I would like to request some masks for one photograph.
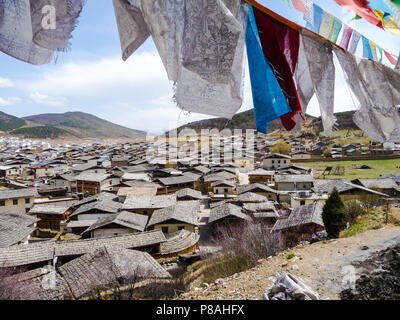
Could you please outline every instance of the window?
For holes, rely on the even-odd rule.
[[[5,201],[3,200],[0,201],[0,206],[5,206]]]
[[[305,203],[306,205],[305,200],[301,200],[300,203],[301,206],[305,205]]]
[[[168,233],[168,229],[170,228],[167,227],[162,227],[162,232],[164,233]]]
[[[183,226],[178,226],[178,230],[182,230],[186,228]]]
[[[13,201],[13,205],[18,205],[18,199],[14,199]]]
[[[30,203],[30,198],[25,198],[25,203],[28,204]]]
[[[228,193],[228,189],[225,188],[224,191],[226,193]]]

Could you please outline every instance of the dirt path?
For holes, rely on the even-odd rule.
[[[388,226],[378,230],[371,230],[353,237],[326,241],[297,247],[260,262],[258,266],[246,272],[240,273],[226,279],[218,285],[214,284],[204,289],[196,289],[181,296],[180,299],[193,299],[197,300],[208,299],[214,300],[227,299],[231,300],[260,299],[263,292],[272,284],[276,271],[287,271],[302,278],[311,288],[320,294],[322,299],[338,299],[346,269],[352,262],[365,260],[369,255],[400,243],[400,227]],[[294,258],[287,260],[286,256],[288,252],[296,254]]]

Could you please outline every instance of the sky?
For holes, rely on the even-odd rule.
[[[182,112],[172,101],[173,90],[152,39],[148,39],[125,63],[122,59],[118,31],[111,0],[87,0],[77,27],[74,31],[70,51],[57,54],[57,59],[48,65],[34,66],[18,60],[0,52],[0,111],[20,117],[44,113],[61,113],[69,111],[79,111],[86,112],[127,127],[157,134],[189,122],[210,118],[206,115]],[[400,48],[400,36],[394,36],[362,20],[351,21],[354,15],[343,9],[332,0],[315,0],[316,3],[388,51],[397,55]],[[341,68],[337,68],[335,96],[335,112],[358,109],[358,103],[346,85]],[[305,25],[302,14],[293,8],[289,8],[282,0],[259,0],[262,4],[283,16],[301,25]],[[240,111],[244,111],[253,108],[248,69],[246,74],[243,106]],[[314,96],[307,111],[310,115],[319,116],[319,106]]]

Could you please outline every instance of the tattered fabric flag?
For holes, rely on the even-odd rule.
[[[285,2],[290,9],[290,4],[289,0],[283,0],[283,2]]]
[[[263,53],[255,20],[252,6],[249,6],[249,22],[247,27],[246,42],[247,51],[250,75],[255,115],[257,131],[264,133],[267,133],[268,123],[273,120],[291,112],[291,110],[275,76]]]
[[[147,25],[144,20],[141,8],[141,0],[113,0],[114,10],[117,22],[120,39],[122,54],[122,59],[125,61],[143,44],[150,35]]]
[[[387,30],[393,34],[394,35],[400,35],[400,30],[398,26],[395,22],[391,16],[385,18],[385,13],[382,11],[375,10],[376,15],[381,19],[383,25],[385,30]]]
[[[394,12],[392,16],[393,20],[396,24],[398,26],[400,26],[400,2],[399,0],[395,0],[398,2],[396,3],[395,1],[385,0],[386,3],[393,11]]]
[[[323,17],[320,28],[319,32],[316,33],[319,33],[322,37],[326,38],[329,38],[332,29],[334,24],[334,16],[327,12],[324,12]]]
[[[37,45],[50,50],[64,51],[68,49],[71,35],[77,23],[78,18],[84,6],[84,0],[35,0],[30,2],[31,16],[32,20],[33,40]],[[56,21],[52,21],[51,14],[54,14]]]
[[[387,58],[392,65],[396,65],[396,59],[389,53],[385,50],[384,49],[384,53]]]
[[[383,58],[383,50],[380,46],[376,45],[376,47],[379,53],[379,62],[382,62]]]
[[[308,28],[311,29],[311,27],[309,27],[314,25],[314,6],[312,0],[304,0],[304,3],[306,11],[304,15],[304,19],[308,24]]]
[[[305,55],[308,63],[309,71],[314,88],[316,94],[319,102],[322,121],[324,128],[324,134],[329,137],[332,133],[333,127],[336,122],[336,119],[334,115],[334,102],[335,80],[335,69],[333,59],[332,45],[328,41],[324,40],[305,29],[302,30],[302,39],[304,46]]]
[[[400,105],[400,73],[374,61],[359,58],[339,48],[335,48],[335,52],[344,71],[348,83],[361,104],[360,108],[355,114],[353,119],[357,126],[367,134],[370,138],[380,142],[396,142],[400,140],[400,114],[397,105]]]
[[[354,54],[356,51],[361,38],[361,34],[360,34],[355,30],[353,30],[350,46],[350,47],[349,51]]]
[[[373,58],[374,61],[379,61],[377,53],[377,47],[375,43],[371,41],[370,40],[370,45]]]
[[[0,8],[2,8],[0,23],[0,50],[9,55],[22,61],[37,65],[47,64],[51,61],[54,51],[40,47],[33,42],[32,26],[29,0],[0,0]]]
[[[299,99],[301,104],[304,116],[305,116],[309,103],[315,92],[314,87],[309,70],[307,58],[304,49],[304,42],[301,38],[300,45],[298,61],[295,74],[295,78],[296,82]],[[301,136],[301,130],[303,122],[299,114],[295,114],[296,125],[294,129],[293,128],[292,134],[296,137]]]
[[[258,30],[263,51],[267,60],[271,65],[291,109],[291,112],[281,117],[283,126],[288,130],[292,130],[296,123],[294,117],[295,113],[301,113],[302,110],[293,77],[296,67],[298,56],[300,41],[298,32],[290,28],[259,10],[254,8],[254,14]]]
[[[335,2],[352,12],[366,20],[372,24],[379,27],[383,29],[383,26],[381,20],[376,15],[373,9],[372,9],[368,6],[370,1],[366,0],[335,0]]]
[[[175,83],[175,101],[180,108],[187,111],[223,117],[230,119],[242,105],[243,98],[244,72],[244,51],[247,20],[247,5],[239,0],[216,0],[211,3],[203,1],[191,0],[171,0],[159,1],[154,0],[150,1],[141,1],[142,13],[168,74],[168,78]]]
[[[350,27],[346,25],[345,24],[344,28],[341,41],[339,45],[343,48],[347,50],[349,46],[351,37],[353,33],[353,29]]]
[[[245,70],[245,43],[248,5],[238,0],[221,0],[211,3],[205,1],[187,0],[185,10],[185,22],[183,31],[182,54],[182,65],[176,85],[175,96],[178,107],[187,111],[223,117],[229,119],[240,109],[243,101],[244,74]],[[199,20],[199,14],[203,17]]]
[[[339,19],[335,17],[334,20],[333,26],[332,27],[331,32],[328,39],[334,43],[336,43],[343,26],[343,24]]]
[[[307,14],[307,10],[304,2],[302,1],[304,0],[292,0],[292,3],[295,9],[305,14]]]
[[[321,26],[324,14],[324,10],[318,6],[314,4],[313,5],[313,11],[312,9],[313,15],[313,24],[307,23],[306,26],[309,29],[315,32],[315,33],[319,33],[320,31]]]
[[[363,56],[364,58],[373,60],[374,59],[370,42],[368,39],[363,36],[362,35],[363,52]]]

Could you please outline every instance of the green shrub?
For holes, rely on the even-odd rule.
[[[290,260],[291,259],[295,257],[295,254],[293,253],[289,253],[286,255],[286,259]]]
[[[335,187],[326,202],[323,208],[322,217],[325,227],[327,233],[330,238],[337,238],[341,230],[343,230],[346,226],[347,219],[346,218],[345,205],[344,205],[340,196],[336,188]]]

